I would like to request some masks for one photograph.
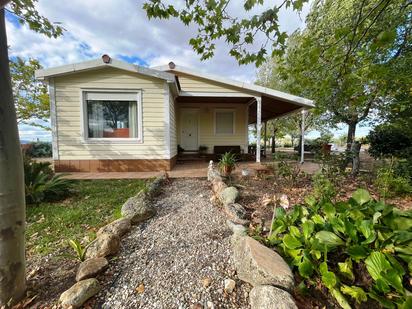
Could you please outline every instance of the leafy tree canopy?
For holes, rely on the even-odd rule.
[[[361,122],[371,120],[372,112],[378,111],[394,97],[396,87],[389,86],[393,77],[397,85],[407,82],[409,86],[412,80],[411,65],[403,68],[409,74],[403,74],[401,78],[389,73],[399,67],[401,62],[405,65],[404,55],[410,52],[411,44],[411,4],[403,0],[345,0],[339,1],[319,0],[314,2],[310,13],[307,18],[307,28],[294,34],[288,39],[286,52],[283,56],[270,60],[275,72],[272,79],[280,79],[292,93],[312,98],[316,103],[315,111],[329,126],[344,123],[349,125],[348,140],[349,144],[354,140],[356,125]]]
[[[35,71],[42,68],[38,61],[39,60],[31,59],[25,60],[19,57],[10,61],[10,69],[13,92],[15,102],[16,114],[18,123],[22,123],[49,129],[35,121],[37,120],[48,121],[50,116],[49,99],[48,93],[46,85],[35,79]]]
[[[9,3],[10,8],[9,11],[18,17],[19,22],[22,24],[27,24],[31,30],[43,34],[47,36],[56,38],[63,34],[63,29],[59,24],[59,22],[52,22],[48,19],[40,14],[37,10],[35,6],[38,0],[14,0]],[[8,1],[4,1],[5,3],[10,2]]]
[[[217,40],[222,39],[226,41],[230,47],[230,55],[234,57],[240,64],[254,63],[258,66],[263,63],[268,53],[274,55],[282,53],[284,49],[287,36],[286,32],[282,31],[279,26],[279,13],[282,8],[290,8],[295,11],[300,12],[303,6],[309,0],[287,0],[281,1],[276,4],[272,1],[265,4],[265,0],[243,0],[243,10],[237,17],[230,13],[228,8],[232,0],[188,0],[182,5],[177,5],[167,4],[165,0],[148,0],[143,6],[149,18],[157,18],[161,19],[178,18],[185,25],[193,24],[197,26],[197,36],[190,39],[189,43],[200,56],[202,60],[210,58],[214,55]],[[259,34],[263,35],[265,41],[256,51],[253,47]],[[261,10],[261,13],[250,16],[240,17],[254,9]],[[272,52],[268,51],[270,48]]]

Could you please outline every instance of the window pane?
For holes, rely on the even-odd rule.
[[[87,100],[87,102],[88,138],[124,138],[137,137],[137,102],[133,101],[107,101]]]
[[[218,111],[220,112],[216,112],[216,133],[219,134],[233,134],[234,113],[231,111]]]

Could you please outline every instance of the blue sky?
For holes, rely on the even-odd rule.
[[[112,57],[143,66],[153,66],[162,65],[171,61],[184,66],[193,67],[197,70],[251,83],[255,80],[257,70],[253,65],[239,66],[235,60],[228,55],[228,46],[223,42],[218,42],[216,51],[213,59],[202,62],[189,46],[188,41],[195,33],[195,28],[183,26],[179,21],[171,20],[147,20],[145,13],[142,8],[143,0],[123,0],[120,6],[118,1],[112,0],[75,0],[69,1],[39,0],[37,7],[40,13],[48,17],[51,21],[61,23],[66,30],[64,35],[54,40],[33,32],[26,26],[22,26],[14,15],[6,13],[6,24],[10,57],[37,58],[45,68],[49,67],[88,60],[99,57],[103,54],[108,54]],[[280,15],[280,28],[290,33],[299,28],[304,27],[304,18],[310,8],[307,4],[300,15],[290,10],[281,10]],[[19,125],[21,140],[50,140],[50,132],[25,125]],[[241,12],[242,1],[232,1],[229,9],[233,12]],[[358,128],[358,136],[367,135],[368,128]],[[333,132],[339,135],[345,132],[345,128]],[[316,137],[318,132],[312,132],[309,137]],[[259,46],[263,42],[258,39],[255,46]],[[251,13],[258,13],[257,9]]]

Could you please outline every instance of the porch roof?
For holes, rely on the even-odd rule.
[[[177,103],[197,103],[201,104],[220,103],[245,104],[249,104],[248,115],[248,124],[253,124],[257,122],[257,115],[256,100],[254,96],[237,96],[234,94],[224,96],[220,94],[212,96],[208,95],[200,96],[196,94],[185,93],[177,97]],[[262,95],[262,107],[261,120],[264,121],[284,116],[290,113],[296,112],[302,109],[303,107],[292,103],[283,101]]]
[[[196,71],[170,62],[168,65],[154,67],[154,69],[171,73],[176,74],[178,81],[179,73],[230,86],[238,88],[240,92],[221,93],[203,92],[205,93],[193,92],[187,92],[180,90],[178,98],[178,102],[189,102],[209,103],[216,102],[249,104],[256,108],[249,108],[249,124],[257,123],[256,97],[262,97],[262,108],[261,121],[277,118],[303,109],[310,109],[314,107],[314,102],[311,100],[269,88],[237,81],[210,74],[202,73]]]

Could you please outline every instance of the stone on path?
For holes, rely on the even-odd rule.
[[[287,290],[292,290],[294,285],[293,275],[289,267],[279,254],[250,237],[248,236],[243,236],[233,235],[232,240],[233,258],[239,279],[248,282],[254,286],[261,285],[271,285],[281,287]]]
[[[234,280],[230,279],[225,279],[224,282],[224,290],[228,293],[232,293],[235,288],[236,284]]]
[[[105,233],[114,234],[120,237],[121,237],[131,230],[131,220],[128,218],[121,218],[119,219],[114,221],[99,229],[97,233],[97,237],[98,236]]]
[[[63,293],[61,295],[59,300],[63,308],[78,308],[82,306],[87,300],[99,292],[100,288],[100,284],[96,279],[92,278],[93,279],[88,279],[80,281],[75,284],[70,288]]]
[[[132,197],[128,199],[122,207],[121,212],[122,216],[130,219],[132,224],[137,224],[146,220],[154,216],[156,212],[154,208],[150,204],[148,197],[142,190],[137,196]]]
[[[91,258],[84,261],[79,265],[76,276],[76,281],[80,281],[86,279],[95,277],[97,275],[103,271],[108,267],[108,262],[106,258],[102,257],[98,257],[96,258]]]
[[[298,309],[291,295],[287,292],[281,289],[272,286],[266,285],[259,285],[252,289],[249,295],[251,309]]]
[[[104,257],[114,255],[119,251],[120,247],[120,239],[117,235],[113,234],[104,233],[99,235],[87,249],[86,254],[86,258]]]

